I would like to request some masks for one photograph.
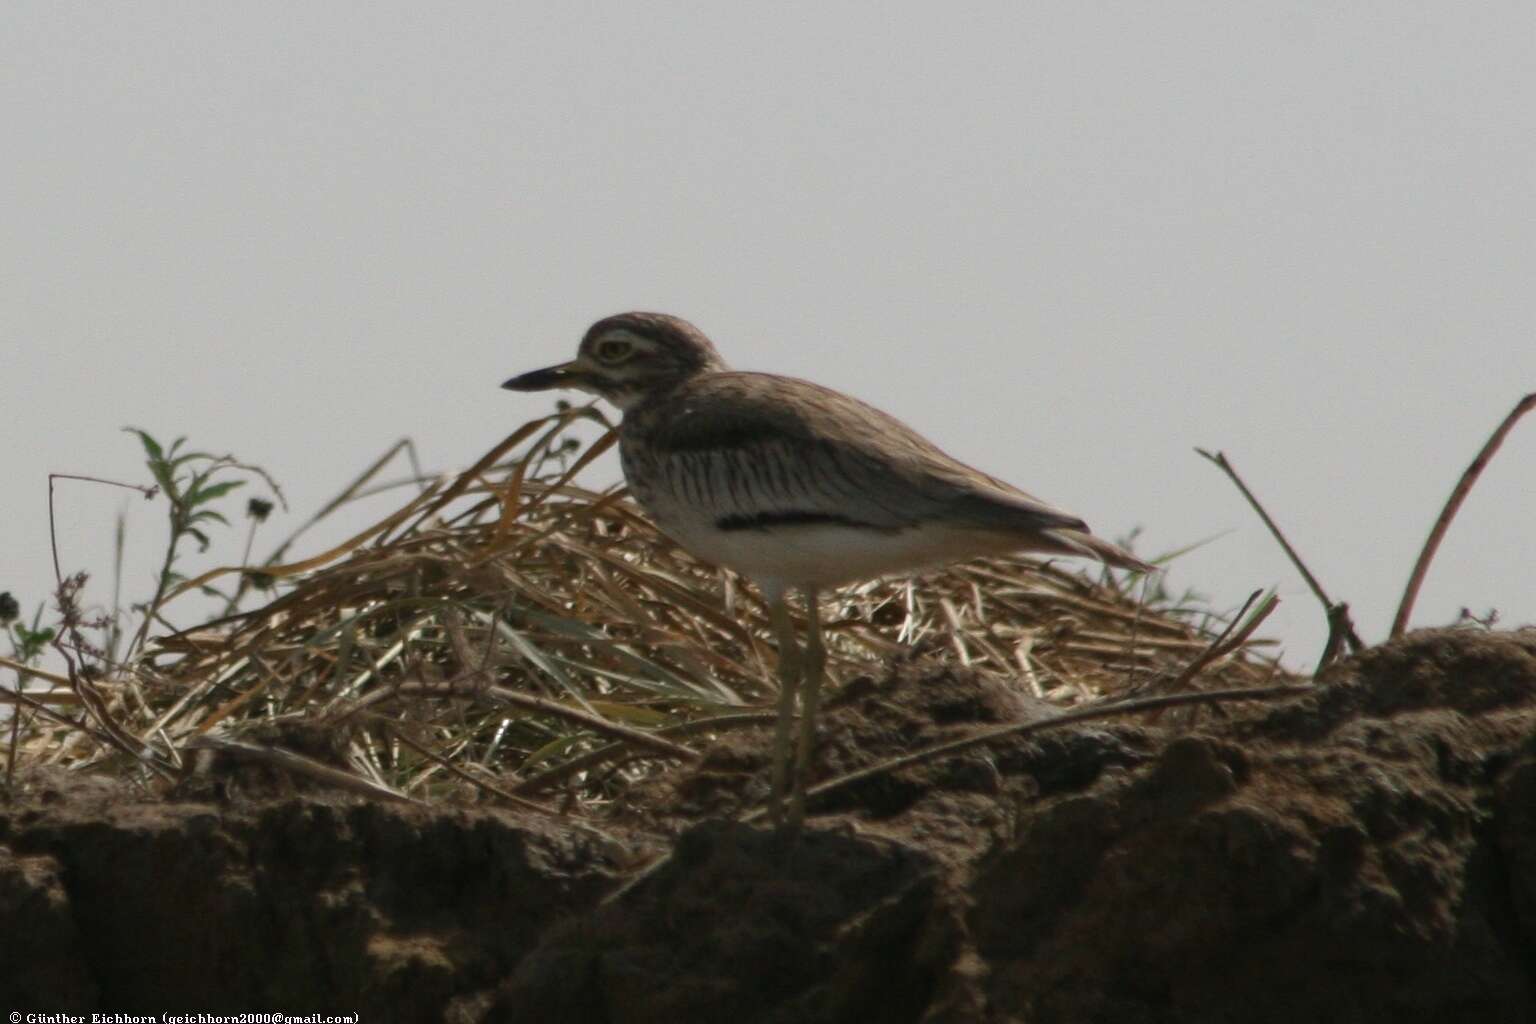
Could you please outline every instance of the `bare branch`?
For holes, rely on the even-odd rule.
[[[1405,630],[1427,570],[1448,528],[1474,484],[1518,420],[1536,406],[1536,391],[1520,400],[1490,437],[1473,461],[1463,473],[1432,528],[1411,574],[1395,617],[1389,635],[1393,638],[1400,636]]]
[[[1002,739],[1025,735],[1086,721],[1153,712],[1176,706],[1227,703],[1246,700],[1270,701],[1314,693],[1315,688],[1309,685],[1290,685],[1265,688],[1250,688],[1167,695],[1112,703],[1062,713],[1041,719],[984,730],[962,738],[928,747],[812,786],[807,791],[807,798],[812,799],[845,787],[916,764]],[[757,821],[766,815],[767,808],[758,808],[741,818],[745,822]]]
[[[1195,452],[1222,469],[1244,496],[1276,539],[1317,598],[1322,604],[1331,625],[1337,617],[1342,624],[1342,635],[1352,651],[1358,651],[1364,646],[1349,617],[1347,604],[1333,602],[1275,522],[1238,474],[1223,452],[1212,453],[1197,447]]]

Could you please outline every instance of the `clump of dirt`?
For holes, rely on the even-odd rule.
[[[931,858],[911,846],[859,837],[844,829],[811,832],[795,842],[742,824],[708,823],[690,830],[680,838],[667,869],[633,892],[555,930],[514,976],[490,1020],[669,1021],[687,1020],[903,1020],[913,1007],[927,1004],[954,953],[954,927],[941,927],[951,895],[943,892]]]
[[[826,793],[798,842],[731,819],[766,795],[765,738],[727,736],[695,767],[660,780],[603,825],[615,835],[675,833],[668,858],[641,875],[592,834],[491,811],[435,810],[315,797],[193,803],[132,799],[119,788],[72,780],[0,813],[0,996],[7,1005],[67,1009],[307,1007],[383,1020],[1080,1022],[1521,1021],[1536,1019],[1536,632],[1424,631],[1341,663],[1309,695],[1276,704],[1227,705],[1188,715],[1082,723],[998,741]],[[835,776],[978,728],[1048,716],[1052,708],[953,666],[924,660],[848,685],[826,708],[815,774]]]
[[[288,1012],[359,1012],[364,1020],[436,1020],[458,1000],[507,976],[551,927],[613,888],[617,875],[611,854],[579,832],[562,833],[501,814],[289,798],[251,806],[165,802],[136,797],[127,788],[62,775],[42,782],[26,804],[0,812],[0,1004],[40,1011],[143,1013],[280,1008]]]

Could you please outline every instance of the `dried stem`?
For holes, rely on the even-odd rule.
[[[477,656],[470,647],[461,618],[455,611],[444,614],[444,625],[452,647],[463,665],[477,665],[458,682],[468,682],[473,691],[495,701],[563,719],[588,728],[597,733],[611,736],[649,749],[652,753],[674,758],[690,763],[698,761],[701,756],[698,752],[649,732],[618,724],[593,713],[570,707],[560,702],[489,684],[493,676],[489,655]]]
[[[1347,602],[1341,602],[1331,608],[1328,615],[1329,631],[1325,646],[1314,671],[1314,675],[1322,672],[1330,666],[1337,657],[1343,645],[1345,634],[1350,624]]]
[[[564,819],[569,817],[566,812],[514,794],[486,780],[478,779],[440,755],[412,739],[396,723],[391,723],[390,732],[394,737],[421,756],[426,758],[456,777],[513,805],[547,817]]]
[[[1021,736],[1091,720],[1154,712],[1175,706],[1226,703],[1247,700],[1267,701],[1305,695],[1314,691],[1311,685],[1292,685],[1263,688],[1238,689],[1167,695],[1112,703],[1060,713],[1047,718],[989,729],[955,740],[928,747],[812,786],[807,791],[807,798],[815,798],[845,787],[916,764],[1005,738]],[[743,817],[744,822],[756,821],[767,814],[766,808],[758,808]]]
[[[183,749],[210,749],[241,760],[263,763],[289,773],[313,779],[325,785],[377,799],[423,806],[427,804],[382,784],[285,749],[222,736],[203,735],[193,737],[185,743]]]
[[[1279,604],[1279,598],[1272,592],[1261,600],[1262,591],[1253,591],[1229,624],[1170,684],[1170,689],[1180,690],[1209,665],[1239,648],[1274,610]],[[1258,605],[1245,620],[1244,616],[1257,600]]]
[[[77,474],[50,473],[48,477],[49,483],[49,528],[53,563],[57,585],[61,586],[64,580],[59,557],[55,521],[54,498],[54,481],[60,479],[64,479],[95,483],[134,490],[142,494],[146,500],[152,500],[158,493],[158,487],[148,487]]]
[[[1352,651],[1358,651],[1364,646],[1349,617],[1347,604],[1333,602],[1275,522],[1238,474],[1223,452],[1212,453],[1196,447],[1197,453],[1223,470],[1240,491],[1268,528],[1317,598],[1322,604],[1331,624],[1337,619],[1342,625],[1342,636]]]
[[[1448,528],[1474,484],[1518,420],[1536,406],[1536,391],[1521,399],[1489,438],[1473,461],[1463,473],[1430,532],[1408,581],[1389,634],[1393,638],[1400,636],[1405,630],[1427,570]]]
[[[565,762],[519,782],[514,791],[521,793],[537,792],[548,788],[571,776],[600,764],[627,755],[633,746],[623,742],[613,742],[572,758]],[[756,728],[772,726],[777,721],[777,715],[770,712],[745,712],[671,726],[657,731],[668,736],[687,735],[741,728]]]

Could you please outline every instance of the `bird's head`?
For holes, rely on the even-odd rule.
[[[583,390],[606,399],[624,411],[653,394],[662,393],[703,372],[723,370],[725,366],[709,339],[689,322],[666,314],[631,312],[604,318],[590,327],[580,343],[575,360],[508,379],[502,387],[523,392],[563,388]]]

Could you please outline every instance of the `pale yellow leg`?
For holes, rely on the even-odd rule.
[[[810,755],[814,744],[826,655],[819,618],[819,603],[815,589],[807,588],[804,592],[807,615],[807,638],[800,667],[802,678],[801,694],[802,718],[794,765],[793,784],[788,821],[790,829],[797,829],[803,821],[805,812],[805,792],[808,780]]]
[[[778,639],[778,674],[780,695],[772,759],[772,784],[769,803],[769,817],[777,828],[785,825],[783,802],[788,780],[789,763],[791,754],[790,729],[793,718],[796,693],[799,687],[802,669],[800,654],[787,602],[783,596],[769,604],[770,617]]]

